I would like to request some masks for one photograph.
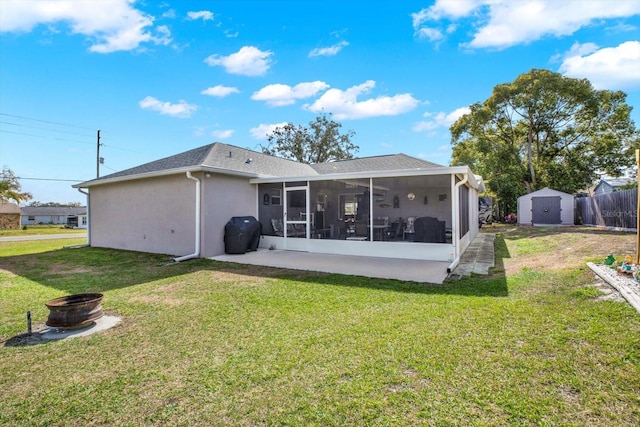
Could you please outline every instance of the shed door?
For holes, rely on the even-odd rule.
[[[548,197],[532,197],[532,224],[561,224],[561,196],[550,196]]]

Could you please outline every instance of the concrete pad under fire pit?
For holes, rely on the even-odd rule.
[[[110,329],[120,323],[122,319],[116,316],[105,315],[94,321],[92,324],[82,328],[72,329],[49,327],[41,331],[33,334],[40,334],[40,339],[47,341],[87,336]]]

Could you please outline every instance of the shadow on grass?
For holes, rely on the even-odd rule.
[[[504,297],[508,295],[504,274],[489,276],[475,276],[454,281],[448,280],[442,285],[326,273],[232,263],[202,259],[196,259],[175,264],[168,255],[162,255],[92,247],[82,248],[69,248],[32,254],[12,256],[0,258],[0,268],[43,285],[71,294],[90,292],[103,292],[137,285],[152,281],[166,279],[204,270],[214,272],[240,274],[277,279],[338,286],[357,287],[396,292]],[[502,265],[498,260],[496,266]]]

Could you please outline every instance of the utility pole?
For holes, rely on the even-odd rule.
[[[100,174],[100,145],[101,147],[100,138],[100,130],[97,130],[97,156],[96,163],[97,173],[96,178],[99,178]]]
[[[638,193],[638,197],[636,203],[636,265],[640,264],[640,216],[637,215],[640,214],[640,150],[636,150],[636,178],[638,181],[638,188],[637,186]]]

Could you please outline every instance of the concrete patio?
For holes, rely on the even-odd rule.
[[[300,270],[352,275],[376,278],[392,279],[422,283],[442,284],[449,275],[447,270],[449,263],[443,262],[397,259],[391,258],[350,256],[277,250],[259,249],[258,251],[237,255],[222,255],[211,258],[218,261]],[[453,272],[457,276],[475,274],[488,274],[489,269],[494,266],[494,235],[487,233],[480,233],[474,240],[462,257],[460,262]]]

